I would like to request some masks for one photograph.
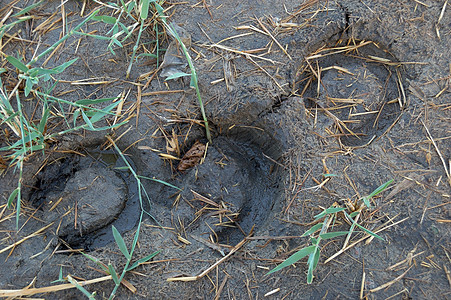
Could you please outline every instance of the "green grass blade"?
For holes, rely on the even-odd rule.
[[[92,18],[93,20],[100,21],[104,23],[112,25],[116,24],[117,20],[115,17],[108,16],[106,15],[99,15],[101,16],[96,16]]]
[[[181,191],[182,189],[178,187],[164,181],[157,179],[144,176],[137,176],[140,178],[149,180],[157,182],[165,185],[170,187]]]
[[[390,180],[380,186],[371,193],[368,197],[369,199],[377,195],[386,189],[394,180],[392,180],[394,179]]]
[[[109,273],[109,271],[107,267],[102,263],[101,262],[98,258],[95,257],[90,255],[83,252],[81,252],[81,254],[98,265],[102,270],[108,273]]]
[[[315,244],[310,246],[306,247],[298,251],[292,255],[280,264],[266,274],[267,275],[271,274],[295,263],[306,256],[309,255],[314,252],[316,248]]]
[[[307,277],[307,283],[310,284],[313,282],[313,271],[315,270],[319,260],[320,254],[320,248],[315,246],[315,251],[309,256],[308,265],[309,265]]]
[[[146,262],[147,262],[157,255],[161,251],[157,251],[145,257],[140,259],[131,265],[126,271],[130,271],[134,269],[140,265]]]
[[[176,79],[182,77],[190,76],[192,75],[187,73],[181,72],[177,72],[179,73],[175,73],[169,76],[165,79],[166,81],[169,80]]]
[[[74,279],[69,275],[68,274],[67,279],[72,285],[73,285],[87,297],[89,298],[87,299],[93,299],[95,300],[95,293],[91,294]]]
[[[27,13],[41,4],[46,1],[44,1],[42,0],[25,8],[21,10],[15,14],[11,16],[11,17],[15,18]]]
[[[350,232],[348,231],[339,231],[335,232],[332,232],[320,234],[319,238],[320,237],[322,239],[329,239],[334,238],[340,236],[346,235]]]
[[[12,203],[18,194],[19,192],[19,188],[16,188],[10,195],[8,199],[7,206],[9,208],[11,207]]]
[[[141,0],[140,15],[141,20],[143,20],[143,21],[147,19],[149,10],[149,0]]]
[[[101,103],[112,101],[118,98],[116,97],[111,97],[113,98],[109,98],[91,99],[82,99],[75,101],[76,104],[81,105],[89,105]]]
[[[301,237],[304,237],[310,235],[314,233],[318,230],[323,226],[323,222],[319,223],[313,226],[302,235]]]
[[[83,119],[87,125],[91,130],[95,130],[95,128],[94,128],[92,123],[88,117],[85,113],[86,112],[82,111],[81,112]]]
[[[315,220],[317,220],[327,215],[328,214],[333,214],[342,211],[346,210],[346,208],[338,207],[337,208],[331,207],[326,209],[318,215],[314,216]]]
[[[351,217],[348,213],[344,212],[345,214],[348,218],[353,224],[361,229],[367,233],[383,241],[386,241],[383,238],[362,226],[356,222]]]
[[[9,62],[15,67],[21,71],[25,73],[27,73],[29,70],[26,65],[21,62],[21,61],[16,58],[12,56],[7,56],[6,59]]]
[[[114,268],[111,264],[110,262],[108,265],[109,274],[113,277],[112,278],[116,285],[119,285],[119,279],[117,273]]]
[[[127,259],[128,260],[132,259],[131,258],[130,254],[127,249],[126,245],[122,237],[119,232],[115,227],[113,224],[112,227],[113,236],[120,250]]]

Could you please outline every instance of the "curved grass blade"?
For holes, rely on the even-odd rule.
[[[292,255],[280,264],[266,274],[267,275],[271,274],[295,263],[306,256],[311,254],[315,251],[316,247],[315,245],[311,245],[311,246],[306,247],[298,251]]]
[[[318,215],[314,216],[315,220],[319,219],[327,215],[327,214],[331,214],[346,210],[346,208],[340,207],[331,207],[326,209]]]
[[[308,262],[309,265],[307,277],[307,283],[310,284],[312,283],[313,279],[313,272],[316,268],[319,260],[320,254],[320,250],[317,246],[314,252],[315,253],[310,254],[310,256]]]
[[[323,222],[319,223],[313,226],[302,235],[301,237],[304,237],[310,235],[314,233],[318,230],[323,226]]]
[[[141,175],[137,176],[140,178],[149,180],[157,182],[165,185],[178,190],[182,191],[182,189],[178,187],[166,182],[162,180],[157,179],[144,176],[139,176]]]
[[[134,269],[140,265],[146,262],[147,262],[154,257],[159,253],[161,252],[159,251],[157,251],[145,257],[140,259],[134,263],[128,268],[127,267],[126,271],[130,271]]]
[[[349,231],[338,231],[336,232],[332,232],[320,234],[319,238],[320,237],[322,239],[328,239],[349,234]]]
[[[131,257],[128,251],[125,243],[122,237],[119,232],[113,224],[112,227],[113,236],[120,250],[127,259],[130,260],[131,258]]]

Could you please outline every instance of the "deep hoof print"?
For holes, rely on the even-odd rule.
[[[85,150],[81,151],[83,155],[71,154],[48,163],[37,176],[37,180],[30,198],[33,205],[44,212],[43,217],[45,221],[54,223],[54,232],[60,239],[64,248],[88,251],[104,246],[114,240],[112,234],[111,225],[115,225],[122,232],[130,230],[136,225],[139,217],[139,205],[136,185],[127,172],[119,172],[113,169],[123,165],[122,161],[111,151],[106,152],[95,149]]]
[[[168,205],[173,205],[174,223],[177,228],[188,233],[188,237],[207,239],[214,242],[232,245],[237,243],[250,233],[253,228],[257,229],[263,226],[274,207],[280,200],[282,193],[281,179],[283,170],[276,161],[281,155],[278,143],[260,128],[241,128],[232,130],[227,134],[214,138],[212,145],[208,146],[205,157],[200,163],[193,167],[185,170],[177,175],[175,184],[183,189],[182,197],[185,201],[179,200],[174,205],[169,200]]]
[[[340,45],[328,48],[321,48],[307,57],[298,74],[298,82],[296,87],[300,95],[304,97],[306,105],[317,126],[321,128],[320,136],[337,137],[340,145],[355,147],[366,145],[382,135],[388,129],[395,124],[406,101],[401,70],[401,65],[394,56],[374,42],[350,40],[346,45]]]

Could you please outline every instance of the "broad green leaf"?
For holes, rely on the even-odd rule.
[[[318,230],[323,226],[323,223],[319,223],[313,226],[302,235],[301,237],[304,237],[310,235],[314,233]]]
[[[179,73],[175,73],[169,76],[164,80],[167,80],[165,81],[179,78],[181,77],[190,76],[192,75],[187,73],[181,72],[177,72]]]
[[[320,234],[319,238],[320,237],[322,239],[327,239],[334,238],[340,236],[346,235],[350,232],[348,231],[339,231],[335,232],[332,232]]]
[[[18,194],[20,189],[21,188],[16,188],[10,195],[8,199],[7,205],[9,209],[11,207],[12,203]]]
[[[315,270],[319,260],[320,255],[320,251],[319,248],[315,248],[317,249],[313,252],[315,253],[310,254],[308,262],[309,268],[308,267],[307,282],[309,284],[311,284],[313,280],[313,271]]]
[[[392,180],[394,179],[390,180],[380,186],[375,190],[368,196],[369,199],[377,195],[386,189],[394,180]]]
[[[82,111],[81,112],[82,116],[85,122],[91,130],[95,130],[95,128],[94,128],[92,123],[86,114]]]
[[[312,245],[307,247],[306,247],[298,251],[292,255],[283,262],[267,273],[266,275],[273,273],[282,269],[295,263],[306,256],[311,254],[316,248],[316,246]]]
[[[29,12],[30,11],[44,2],[43,0],[41,1],[40,1],[25,8],[21,10],[15,14],[11,16],[13,18],[18,17]]]
[[[6,59],[15,67],[25,73],[27,73],[29,70],[25,64],[24,64],[20,61],[14,57],[12,56],[7,56]]]
[[[369,197],[363,197],[362,199],[364,203],[367,208],[371,208],[371,203],[369,201]]]
[[[76,122],[78,117],[80,114],[80,109],[78,109],[74,111],[73,116],[73,124],[74,128],[76,126]]]
[[[353,218],[361,212],[357,211],[354,211],[356,212],[352,212],[350,215],[351,218]]]
[[[82,286],[75,280],[69,275],[68,274],[67,279],[72,285],[73,285],[87,297],[89,298],[87,299],[93,299],[95,300],[95,292],[91,294]]]
[[[121,103],[121,101],[117,101],[102,109],[104,110],[98,111],[92,116],[91,121],[93,123],[95,123],[105,117],[105,115],[109,114],[113,114],[111,112],[113,108],[114,108]]]
[[[364,231],[369,234],[383,241],[386,241],[383,238],[362,226],[353,220],[350,215],[345,212],[345,214],[349,219],[351,222]]]
[[[88,105],[100,103],[111,101],[117,99],[116,97],[112,98],[108,98],[92,99],[85,99],[77,100],[75,103],[79,105]]]
[[[157,55],[150,53],[142,53],[138,55],[137,54],[136,58],[144,57],[148,57],[157,58]]]
[[[331,207],[326,209],[322,212],[314,217],[316,220],[321,218],[328,214],[333,214],[342,211],[346,210],[346,208],[338,207]]]
[[[131,258],[131,257],[128,251],[125,243],[122,237],[119,232],[113,224],[112,227],[113,236],[120,250],[127,259],[130,260]]]
[[[50,110],[47,105],[44,105],[45,108],[44,109],[43,114],[41,118],[40,122],[38,126],[38,131],[42,134],[44,133],[45,127],[46,126],[50,111]]]
[[[113,43],[122,48],[123,46],[120,41],[114,38],[113,40],[112,38]]]
[[[140,259],[131,265],[126,271],[130,271],[134,269],[140,265],[146,262],[147,262],[158,254],[161,251],[157,251],[145,257]]]
[[[107,24],[109,24],[114,25],[117,21],[117,19],[113,17],[105,15],[99,15],[101,16],[96,16],[92,18],[94,20],[101,21]]]
[[[141,0],[141,4],[140,15],[141,20],[146,20],[148,16],[149,8],[149,0]]]
[[[77,58],[75,58],[56,67],[51,69],[53,71],[57,73],[58,74],[62,72],[68,67],[74,63],[79,59]]]
[[[116,285],[120,284],[119,283],[119,279],[117,274],[114,268],[111,264],[110,262],[108,265],[109,274],[113,277],[112,278]]]
[[[135,1],[129,1],[131,2],[127,5],[126,9],[127,13],[130,13],[135,6]]]

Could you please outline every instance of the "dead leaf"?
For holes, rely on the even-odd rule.
[[[197,140],[190,149],[186,153],[181,160],[176,170],[181,171],[181,172],[193,167],[198,164],[204,155],[205,154],[206,146]]]

